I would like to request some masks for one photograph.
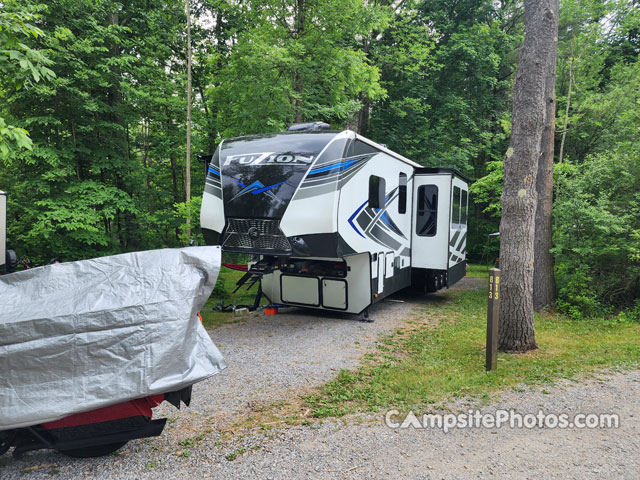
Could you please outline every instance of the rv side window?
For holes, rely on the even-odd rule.
[[[348,150],[347,156],[351,157],[352,156],[356,156],[374,154],[380,153],[377,149],[370,145],[365,143],[360,140],[354,140],[351,144]]]
[[[461,218],[461,222],[464,226],[465,225],[467,224],[468,212],[468,202],[467,198],[468,194],[466,190],[462,190],[461,208],[462,210]]]
[[[399,182],[398,209],[398,213],[402,214],[406,214],[407,194],[407,175],[404,173],[399,173]]]
[[[456,225],[460,224],[460,199],[461,189],[457,186],[453,188],[452,208],[451,211],[451,221],[452,225]]]
[[[434,236],[437,231],[437,217],[438,195],[438,187],[434,185],[424,185],[419,187],[417,192],[418,198],[418,206],[416,218],[416,232],[418,236]]]
[[[374,208],[379,209],[384,207],[385,199],[385,182],[383,178],[377,176],[371,175],[369,181],[369,196],[368,205],[370,208]]]

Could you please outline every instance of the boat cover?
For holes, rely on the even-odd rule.
[[[224,360],[202,325],[197,315],[214,288],[221,264],[220,247],[208,246],[146,251],[45,266],[0,276],[0,430],[23,427],[59,419],[69,415],[108,406],[129,400],[182,389],[217,373],[225,367]]]

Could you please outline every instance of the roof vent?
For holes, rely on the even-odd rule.
[[[292,124],[288,129],[288,131],[313,131],[330,130],[331,128],[329,124],[322,122],[310,122],[306,123],[302,123]]]

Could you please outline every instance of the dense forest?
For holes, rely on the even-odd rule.
[[[197,226],[205,172],[196,155],[212,152],[222,139],[245,134],[280,131],[299,121],[325,121],[337,129],[350,128],[426,166],[455,167],[473,178],[468,256],[475,260],[497,257],[498,243],[487,238],[499,228],[503,157],[509,143],[513,76],[524,36],[523,7],[521,1],[465,0],[191,0],[193,120],[190,205],[185,200],[187,80],[187,47],[185,3],[154,0],[49,0],[0,1],[0,189],[9,192],[8,236],[11,247],[35,261],[70,260],[202,241],[196,228],[188,239],[185,217]],[[555,183],[553,218],[555,269],[559,308],[576,317],[606,314],[623,309],[640,318],[640,3],[636,0],[561,0],[556,84]]]

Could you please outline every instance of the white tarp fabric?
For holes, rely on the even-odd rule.
[[[221,263],[220,247],[189,247],[138,252],[81,261],[49,265],[0,277],[0,430],[28,426],[150,395],[179,390],[217,373],[225,367],[224,360],[196,316],[214,289]]]

